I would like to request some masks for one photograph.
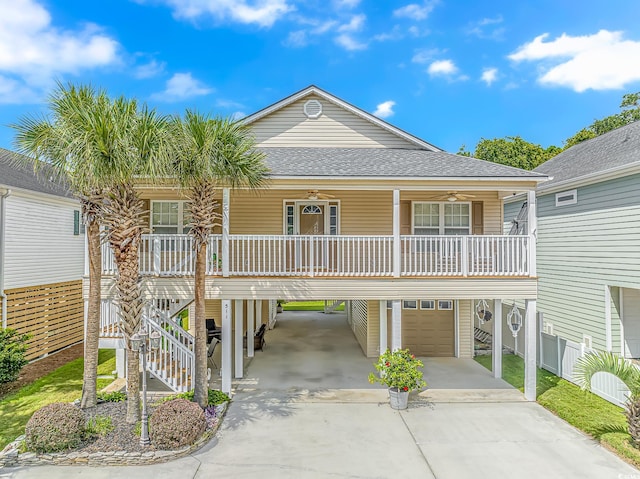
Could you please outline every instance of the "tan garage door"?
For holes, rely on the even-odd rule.
[[[402,342],[403,348],[408,348],[414,355],[432,357],[453,357],[455,353],[455,323],[453,310],[418,310],[402,309]]]

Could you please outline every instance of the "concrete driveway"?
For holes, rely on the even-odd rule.
[[[537,404],[524,401],[521,394],[503,381],[492,378],[489,372],[473,361],[447,360],[428,360],[426,365],[431,389],[411,398],[409,409],[400,413],[389,408],[386,391],[368,386],[366,379],[372,361],[363,357],[353,336],[337,333],[330,323],[349,332],[348,326],[337,324],[345,319],[310,315],[307,320],[318,323],[313,330],[304,333],[297,324],[283,321],[267,335],[267,346],[248,366],[244,380],[236,384],[237,392],[216,438],[207,446],[191,456],[168,464],[122,468],[42,467],[2,470],[0,477],[58,479],[89,476],[93,478],[261,478],[381,478],[404,477],[449,479],[480,478],[559,478],[640,479],[640,473]],[[343,368],[349,361],[353,361],[353,369]]]

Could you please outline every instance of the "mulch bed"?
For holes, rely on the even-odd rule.
[[[26,365],[21,371],[17,380],[10,383],[0,384],[0,399],[50,373],[71,361],[83,356],[84,348],[82,343],[80,343],[57,352],[44,358],[32,362]]]
[[[135,434],[135,425],[126,423],[126,402],[105,402],[99,404],[95,407],[83,410],[88,419],[98,416],[107,416],[111,418],[114,429],[103,436],[87,442],[77,449],[76,452],[86,452],[90,453],[97,452],[125,451],[130,452],[147,452],[157,450],[152,446],[140,446],[140,436]],[[149,415],[154,411],[155,405],[149,404],[148,411]]]

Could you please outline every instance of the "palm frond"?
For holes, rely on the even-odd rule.
[[[608,351],[597,351],[599,352],[590,353],[579,359],[574,368],[574,377],[577,383],[585,390],[591,390],[591,382],[594,375],[599,372],[604,372],[612,374],[619,378],[627,386],[634,397],[640,395],[640,371],[635,365],[616,354]]]

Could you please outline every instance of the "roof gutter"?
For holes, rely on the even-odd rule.
[[[7,297],[4,290],[5,270],[5,247],[6,243],[5,238],[6,200],[11,194],[11,189],[5,189],[3,194],[0,197],[0,293],[2,317],[2,329],[6,329],[7,321]]]

